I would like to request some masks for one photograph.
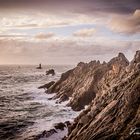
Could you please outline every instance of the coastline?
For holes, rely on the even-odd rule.
[[[71,107],[75,111],[81,111],[79,115],[75,118],[68,128],[68,134],[62,140],[91,140],[89,139],[96,140],[101,138],[104,139],[126,139],[131,137],[135,139],[139,138],[139,118],[139,107],[140,77],[140,51],[137,51],[134,58],[130,63],[124,55],[125,54],[120,53],[115,57],[111,59],[108,63],[105,62],[101,63],[98,61],[92,61],[89,63],[84,63],[80,62],[76,67],[62,74],[60,79],[47,88],[46,94],[57,93],[50,100],[58,100],[57,103],[62,103],[66,101],[69,102],[65,105]],[[130,131],[134,129],[138,131],[138,135],[135,135]],[[120,126],[124,133],[120,135]],[[130,123],[125,120],[131,120]],[[49,133],[45,132],[45,136]],[[117,133],[114,129],[118,130]],[[92,130],[95,133],[91,133]]]
[[[3,110],[1,121],[1,139],[28,140],[91,140],[89,139],[95,140],[107,138],[107,140],[114,138],[118,140],[123,139],[139,137],[139,123],[140,117],[139,112],[140,74],[140,51],[137,51],[132,61],[128,61],[124,54],[120,53],[115,57],[111,59],[108,63],[104,62],[100,64],[100,61],[92,61],[88,63],[80,62],[76,67],[61,73],[56,71],[56,75],[45,75],[43,70],[36,70],[32,67],[20,68],[9,67],[1,69],[1,88],[3,93],[0,99],[6,101],[0,103]],[[120,128],[124,130],[121,132]],[[8,104],[2,104],[7,102]],[[9,106],[10,102],[11,106]]]
[[[62,106],[64,111],[68,112],[72,112],[70,113],[69,114],[69,118],[70,119],[66,118],[62,120],[53,121],[55,122],[52,126],[51,125],[49,129],[44,129],[40,134],[31,136],[24,139],[27,140],[62,140],[68,135],[69,127],[74,120],[74,118],[78,116],[81,112],[82,111],[76,112],[78,111],[74,111],[70,108],[72,107],[67,107],[67,105],[70,99],[64,102],[60,103],[58,103],[58,100],[60,99],[51,99],[57,94],[55,93],[48,94],[50,93],[46,94],[48,104],[52,104],[52,106],[56,106],[58,105]],[[46,92],[46,90],[44,91],[43,89],[41,90],[45,92]]]

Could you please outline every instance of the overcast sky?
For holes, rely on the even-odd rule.
[[[88,62],[95,59],[98,59],[102,61],[107,61],[114,56],[116,56],[119,52],[123,52],[129,60],[131,60],[136,50],[140,49],[140,0],[71,0],[0,0],[0,64],[36,64],[40,63],[47,64],[75,64],[81,61]]]

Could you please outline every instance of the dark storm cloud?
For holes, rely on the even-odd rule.
[[[45,9],[43,10],[52,11],[65,11],[79,13],[91,13],[92,15],[92,12],[105,12],[118,13],[122,14],[133,13],[135,10],[140,8],[140,0],[102,0],[0,0],[0,7],[3,8],[32,8],[36,8],[40,10]]]

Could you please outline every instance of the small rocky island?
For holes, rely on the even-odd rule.
[[[123,53],[119,53],[118,56],[111,59],[107,64],[106,62],[100,63],[100,61],[91,61],[90,63],[86,63],[80,62],[75,68],[68,71],[62,74],[61,78],[56,82],[49,83],[48,85],[43,85],[46,89],[46,93],[57,93],[52,99],[59,99],[60,102],[62,102],[69,99],[67,106],[71,106],[73,110],[78,111],[83,110],[77,118],[69,125],[68,130],[68,135],[63,138],[63,140],[133,140],[140,139],[140,51],[137,51],[135,55],[133,61],[129,62]]]
[[[35,68],[38,69],[42,69],[42,65],[40,63],[38,67]]]
[[[50,69],[46,71],[46,75],[50,75],[54,76],[55,74],[55,70],[54,69]]]

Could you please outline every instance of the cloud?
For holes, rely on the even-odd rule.
[[[96,30],[92,28],[90,29],[82,29],[77,31],[73,33],[74,36],[79,37],[90,37],[94,35],[96,31]]]
[[[129,34],[140,33],[140,9],[137,9],[132,15],[128,15],[122,16],[113,17],[109,24],[109,25],[111,29],[111,30],[116,32]]]
[[[101,12],[105,13],[103,12],[111,13],[109,12],[116,13],[121,13],[125,14],[127,13],[131,13],[140,7],[140,3],[139,0],[125,0],[121,1],[109,0],[23,0],[1,0],[0,3],[1,8],[25,8],[34,9],[32,8],[38,9],[44,11],[51,12],[55,12],[56,14],[59,12],[68,12],[84,13]]]
[[[121,41],[115,40],[108,38],[103,38],[95,40],[88,38],[84,38],[86,39],[72,37],[68,38],[65,37],[56,39],[53,38],[47,39],[44,41],[40,41],[36,42],[33,40],[28,40],[26,41],[14,39],[0,39],[0,63],[7,63],[36,64],[42,62],[45,64],[75,64],[79,62],[80,61],[88,62],[92,60],[98,59],[102,61],[107,61],[111,58],[115,56],[118,52],[122,52],[126,54],[127,54],[128,58],[131,59],[131,57],[134,53],[136,50],[140,49],[140,41]]]
[[[8,34],[4,35],[5,34],[1,35],[0,33],[0,38],[22,38],[27,37],[27,35],[17,34],[12,34],[6,35]]]
[[[51,38],[55,36],[55,34],[51,32],[47,32],[49,33],[40,33],[35,36],[36,39],[46,39]]]
[[[15,27],[23,28],[21,27],[26,28],[34,28],[38,27],[38,24],[33,23],[35,24],[31,24],[27,23],[29,24],[23,23],[25,24],[16,25]]]
[[[19,29],[36,29],[43,28],[45,29],[55,27],[59,27],[84,24],[96,24],[97,26],[102,24],[105,27],[111,17],[112,19],[110,22],[109,27],[112,31],[121,32],[134,33],[139,31],[139,18],[138,5],[140,8],[140,4],[139,0],[125,0],[121,1],[107,0],[75,0],[70,1],[66,0],[40,0],[42,1],[34,0],[23,1],[21,0],[12,0],[6,1],[2,0],[1,2],[0,0],[0,5],[3,4],[7,7],[11,4],[11,7],[15,7],[16,9],[17,10],[13,11],[9,7],[8,12],[2,11],[2,7],[0,10],[0,26],[5,30],[14,29],[12,28]],[[29,3],[31,3],[30,8],[26,10],[26,6],[25,5]],[[21,7],[17,5],[24,5],[24,7],[20,8]],[[34,6],[38,8],[34,10]],[[42,7],[43,6],[45,7],[44,11]]]
[[[13,29],[17,29],[21,30],[21,29],[25,30],[30,29],[34,29],[45,28],[45,29],[53,27],[62,27],[71,25],[83,22],[86,20],[87,20],[87,17],[83,16],[85,17],[77,16],[76,18],[72,16],[73,17],[65,17],[61,15],[57,16],[55,15],[51,15],[44,13],[39,13],[36,11],[35,10],[32,14],[28,11],[27,13],[22,12],[24,11],[17,12],[19,11],[11,11],[7,13],[5,12],[1,12],[1,9],[0,12],[0,27],[1,25],[0,33],[4,32],[5,31]],[[78,20],[78,21],[76,20],[77,18]],[[93,22],[93,20],[90,21]],[[88,19],[89,20],[89,17]]]
[[[107,60],[115,55],[119,52],[133,52],[138,49],[140,49],[140,42],[136,41],[138,37],[137,33],[139,33],[139,27],[140,11],[139,13],[140,1],[138,0],[71,0],[0,0],[0,44],[0,63],[4,62],[7,63],[38,63],[43,62],[52,64],[53,63],[57,64],[60,63],[77,63],[80,61],[87,61],[95,59]],[[97,37],[96,31],[97,27],[99,30]],[[67,37],[58,37],[62,34]],[[132,36],[128,36],[128,34],[137,34]],[[60,28],[64,26],[68,26],[68,28]],[[59,35],[57,36],[51,32],[54,32]],[[26,33],[25,37],[21,34]],[[55,29],[60,26],[59,30]],[[96,29],[88,29],[92,27]],[[73,36],[70,36],[73,31]],[[114,32],[113,34],[110,30]],[[127,53],[130,55],[132,53]],[[71,28],[69,27],[74,26]],[[18,34],[11,34],[16,33]],[[126,34],[119,34],[124,33]]]

